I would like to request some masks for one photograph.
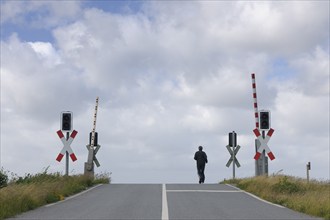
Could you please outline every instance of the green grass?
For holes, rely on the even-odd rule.
[[[299,178],[284,176],[276,176],[266,177],[264,176],[249,178],[230,180],[222,182],[232,184],[241,189],[256,195],[263,199],[312,216],[321,217],[330,220],[330,182],[310,181],[309,183],[305,180]]]
[[[0,189],[0,219],[3,219],[14,216],[23,212],[34,209],[43,205],[55,202],[62,200],[66,197],[82,191],[96,184],[103,183],[109,183],[110,181],[109,174],[104,174],[96,176],[94,179],[83,175],[65,176],[58,174],[60,173],[48,174],[45,172],[34,175],[27,174],[24,178],[20,177],[13,180],[7,184],[8,185]]]

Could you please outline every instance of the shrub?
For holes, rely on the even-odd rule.
[[[45,171],[34,175],[30,174],[26,174],[23,178],[16,175],[14,179],[11,180],[8,186],[0,189],[0,220],[35,208],[46,204],[55,202],[64,199],[64,197],[72,195],[88,188],[89,187],[98,183],[109,183],[110,177],[106,175],[99,175],[94,179],[83,175],[65,176],[60,175],[60,173],[48,174],[46,168]],[[4,183],[9,180],[6,176]],[[2,174],[6,174],[1,170]]]
[[[4,168],[1,168],[0,173],[0,188],[6,187],[8,183],[8,176],[4,170],[2,169]]]
[[[294,210],[305,213],[309,215],[321,217],[330,220],[330,182],[310,181],[308,184],[306,180],[298,178],[287,176],[278,175],[269,177],[263,176],[240,179],[235,179],[236,186],[246,191],[254,194],[264,199],[287,207]],[[224,182],[228,184],[228,181]]]
[[[51,192],[47,194],[45,199],[46,201],[46,203],[53,203],[58,201],[61,200],[61,196],[55,193],[55,192]]]
[[[296,181],[290,181],[288,177],[287,176],[283,176],[285,177],[280,178],[279,182],[278,182],[272,186],[272,188],[275,192],[282,193],[288,193],[290,194],[300,192],[304,192],[305,190],[303,186]]]
[[[103,172],[105,173],[96,174],[94,179],[93,182],[95,184],[107,184],[111,182],[111,171],[110,173],[108,172]]]

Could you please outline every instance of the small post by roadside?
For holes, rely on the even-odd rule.
[[[307,178],[307,183],[309,183],[309,172],[311,169],[311,164],[309,161],[306,166]]]

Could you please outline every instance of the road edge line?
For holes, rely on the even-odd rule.
[[[45,207],[50,207],[61,203],[72,199],[79,196],[92,190],[104,184],[99,184],[97,185],[92,187],[88,189],[74,195],[68,197],[63,200],[59,201],[58,202],[45,205]]]
[[[235,190],[167,190],[167,192],[198,192],[213,193],[226,193],[239,192],[241,191]]]
[[[168,211],[167,195],[166,186],[165,184],[162,184],[162,214],[161,219],[164,220],[169,220]]]
[[[259,197],[253,194],[240,189],[234,186],[229,184],[224,184],[226,185],[236,189],[256,199],[265,203],[281,208],[286,208],[286,207],[270,202]]]

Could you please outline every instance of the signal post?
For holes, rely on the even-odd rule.
[[[266,110],[261,110],[258,115],[259,115],[259,129],[255,128],[254,132],[257,138],[255,144],[256,150],[256,154],[254,159],[256,160],[256,169],[255,171],[257,176],[262,175],[268,175],[268,158],[266,155],[266,150],[262,148],[261,147],[261,141],[259,140],[263,141],[266,137],[265,132],[270,129],[271,129],[273,133],[273,129],[270,128],[270,111]],[[271,153],[270,154],[273,161],[274,157],[272,154],[270,150],[267,151]],[[260,135],[260,140],[258,139],[258,138]],[[261,135],[260,133],[261,130]]]
[[[237,158],[236,159],[236,154],[237,154],[240,148],[240,145],[237,145],[237,135],[234,131],[229,133],[229,145],[226,146],[227,149],[231,156],[226,165],[228,168],[232,162],[233,166],[233,179],[235,179],[235,165],[236,165],[238,169],[241,166]]]
[[[266,153],[272,161],[276,158],[271,151],[267,144],[274,131],[270,126],[270,111],[264,110],[258,111],[257,95],[256,86],[255,75],[253,72],[251,75],[252,79],[253,99],[254,103],[255,121],[256,127],[253,131],[257,138],[255,141],[255,147],[256,153],[254,158],[255,160],[255,176],[264,175],[268,175],[268,156],[267,158]],[[267,130],[267,135],[265,134]]]
[[[63,143],[63,147],[61,151],[58,155],[56,159],[59,163],[61,161],[64,156],[65,153],[66,157],[65,162],[66,160],[65,169],[65,175],[69,176],[69,154],[73,162],[77,160],[77,159],[70,145],[74,139],[78,132],[76,130],[72,130],[73,126],[72,119],[72,112],[68,111],[66,112],[62,112],[61,115],[61,130],[57,130],[57,134],[62,142]],[[66,132],[66,138],[64,135],[62,131]],[[70,131],[72,132],[70,136]]]
[[[100,165],[96,157],[96,155],[101,146],[97,144],[98,140],[98,133],[94,130],[96,130],[96,124],[98,105],[99,97],[97,97],[96,100],[95,110],[93,120],[93,126],[92,131],[90,134],[90,138],[89,145],[85,146],[88,150],[88,155],[87,162],[85,162],[85,165],[84,174],[88,176],[94,177],[94,162],[96,166],[99,167]]]

